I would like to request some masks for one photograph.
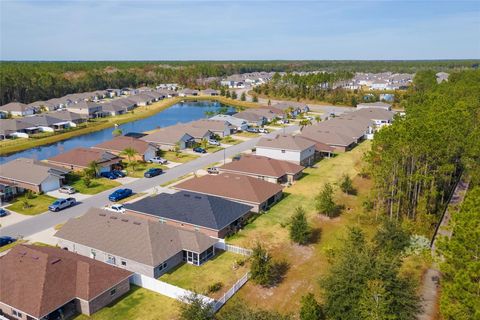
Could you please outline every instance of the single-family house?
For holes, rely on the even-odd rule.
[[[176,130],[182,131],[180,130],[182,130],[194,138],[195,142],[199,143],[203,140],[212,138],[214,136],[213,132],[209,129],[205,127],[201,126],[194,126],[191,121],[190,123],[182,124],[178,124],[174,126],[169,127],[169,128],[176,127],[175,131]]]
[[[174,90],[166,89],[159,88],[158,90],[157,88],[157,92],[164,96],[169,98],[178,96],[178,92]]]
[[[72,122],[58,118],[53,114],[42,114],[26,117],[22,120],[26,123],[32,124],[32,126],[42,132],[52,132],[60,130],[64,130],[72,127],[76,127],[76,123]]]
[[[362,103],[358,104],[356,108],[359,109],[368,108],[372,108],[383,109],[389,111],[391,110],[391,104],[386,103],[382,102],[372,102],[370,103]]]
[[[311,166],[315,161],[315,143],[311,141],[298,136],[286,135],[277,135],[272,138],[264,138],[260,139],[256,146],[256,154],[274,159],[292,162],[302,166]]]
[[[195,141],[194,137],[187,133],[183,127],[179,126],[172,126],[159,129],[139,139],[147,142],[152,143],[162,150],[167,151],[175,149],[176,146],[178,146],[180,150],[193,147]]]
[[[280,102],[275,104],[271,107],[281,110],[285,113],[288,109],[292,109],[291,113],[294,117],[295,116],[301,113],[309,112],[310,110],[307,104],[299,102]]]
[[[36,112],[34,108],[22,103],[16,102],[11,102],[5,105],[1,106],[0,105],[0,109],[2,112],[11,114],[13,116],[22,116],[20,117],[32,115]]]
[[[119,115],[124,114],[127,112],[127,108],[123,105],[120,103],[113,101],[112,101],[101,104],[103,114],[111,116],[115,116]]]
[[[0,119],[0,141],[9,138],[29,138],[27,131],[32,125],[19,119]]]
[[[88,121],[88,115],[71,112],[67,110],[60,110],[58,111],[46,113],[46,115],[50,115],[54,117],[63,121],[71,123],[70,124],[70,126],[74,127],[73,123],[74,124],[77,125],[85,122]]]
[[[0,166],[0,182],[9,184],[16,187],[17,191],[21,193],[24,190],[30,190],[36,193],[47,192],[58,189],[62,186],[65,176],[70,170],[41,161],[25,158],[17,158],[1,165]]]
[[[193,121],[187,124],[189,126],[210,131],[213,134],[217,135],[221,137],[229,136],[235,129],[235,127],[233,126],[227,121],[208,119],[202,119],[194,121]]]
[[[113,153],[99,149],[79,147],[57,155],[46,160],[49,163],[66,168],[76,171],[87,169],[92,162],[95,162],[99,168],[99,173],[111,171],[114,168],[120,166],[121,158]]]
[[[219,91],[218,90],[207,88],[209,89],[202,90],[201,93],[202,95],[209,96],[217,96],[219,95]]]
[[[205,234],[212,237],[223,238],[235,232],[244,225],[249,216],[252,207],[250,206],[218,197],[196,193],[180,191],[172,194],[163,193],[153,196],[144,198],[129,204],[125,204],[126,214],[140,217],[167,224],[175,227]]]
[[[155,99],[145,93],[139,93],[141,94],[130,95],[128,99],[134,102],[135,102],[136,106],[145,106],[155,101]]]
[[[243,131],[247,129],[248,128],[248,124],[245,120],[234,117],[230,115],[219,114],[210,118],[210,120],[223,121],[228,122],[233,128],[234,132],[237,131]]]
[[[30,320],[70,318],[79,313],[89,316],[121,297],[130,290],[130,282],[131,272],[55,247],[19,244],[13,248],[0,259],[0,318]]]
[[[134,160],[144,161],[148,161],[157,155],[156,154],[158,148],[152,143],[150,143],[143,140],[132,137],[124,136],[118,136],[110,140],[103,142],[92,147],[92,148],[96,149],[100,149],[125,158],[127,157],[122,155],[122,153],[125,149],[130,148],[136,151],[138,155],[134,156]]]
[[[306,138],[314,142],[317,142],[325,144],[333,148],[338,152],[344,152],[352,149],[356,145],[357,141],[354,137],[348,134],[343,132],[341,128],[329,127],[313,125],[314,126],[307,126],[298,137]],[[325,121],[321,123],[325,123],[329,121]]]
[[[265,116],[251,111],[253,110],[246,110],[233,114],[233,118],[234,117],[241,120],[245,122],[250,126],[262,126],[267,123],[267,119]]]
[[[291,183],[299,179],[302,175],[304,167],[288,161],[279,160],[257,155],[242,155],[239,159],[225,164],[217,169],[221,172],[238,174],[250,176],[259,179],[274,183],[285,183],[289,182]]]
[[[181,97],[192,96],[197,96],[199,94],[198,90],[191,89],[187,88],[178,91],[178,95]]]
[[[76,103],[72,103],[67,105],[67,110],[72,112],[84,115],[86,115],[90,118],[95,118],[104,116],[102,109],[102,104],[96,102],[84,101],[82,100]]]
[[[156,279],[169,270],[184,262],[199,266],[215,255],[214,245],[219,241],[202,233],[174,227],[170,225],[131,215],[123,215],[96,208],[90,208],[84,215],[67,221],[55,235],[59,240],[60,247],[87,257],[140,274]]]
[[[174,186],[175,189],[219,197],[245,204],[253,207],[252,212],[258,212],[266,210],[282,198],[282,186],[278,184],[272,183],[248,176],[235,174],[224,174],[199,176],[182,182]]]

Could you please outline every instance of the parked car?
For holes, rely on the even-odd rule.
[[[258,133],[260,132],[258,128],[247,128],[246,131],[252,133]]]
[[[150,163],[166,164],[169,162],[165,159],[160,157],[154,157],[149,160]]]
[[[209,139],[208,142],[208,144],[218,146],[220,146],[220,142],[216,141],[218,140],[213,139]]]
[[[125,198],[128,197],[133,194],[132,190],[127,188],[123,189],[119,189],[110,194],[108,198],[110,201],[115,202]]]
[[[58,199],[49,206],[49,210],[55,212],[68,208],[76,204],[76,202],[75,198],[69,197],[70,198],[62,199]]]
[[[277,122],[280,124],[288,124],[289,122],[289,120],[287,119],[282,119]]]
[[[73,194],[76,193],[76,189],[70,186],[64,186],[60,188],[57,190],[61,193],[69,194]]]
[[[258,129],[260,133],[268,133],[270,132],[266,129],[264,128],[260,128]]]
[[[115,204],[111,205],[107,205],[102,209],[118,213],[124,213],[125,211],[125,209],[123,205],[121,204]]]
[[[0,217],[4,217],[8,215],[8,211],[2,208],[0,208]]]
[[[112,170],[111,172],[118,177],[122,177],[122,178],[126,176],[126,174],[120,170]]]
[[[103,172],[99,175],[102,177],[113,180],[116,179],[117,179],[117,175],[116,175],[110,171],[106,172]]]
[[[193,147],[193,151],[197,153],[206,153],[206,150],[203,148],[199,147],[195,147],[194,149]]]
[[[16,241],[16,239],[8,236],[1,236],[0,239],[0,247],[7,245]]]
[[[207,173],[212,174],[219,174],[219,171],[217,167],[209,167],[211,168],[207,168]]]
[[[237,161],[241,159],[241,156],[242,155],[239,154],[235,155],[233,158],[232,156],[232,161]]]
[[[160,168],[150,168],[144,173],[144,177],[147,178],[151,178],[159,175],[163,173],[163,170]]]

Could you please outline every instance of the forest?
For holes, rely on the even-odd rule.
[[[478,66],[479,60],[452,60],[424,61],[417,61],[136,61],[60,62],[27,62],[1,61],[0,66],[0,105],[14,101],[29,103],[40,100],[46,100],[72,93],[98,90],[110,88],[135,87],[169,82],[173,82],[188,86],[198,87],[197,79],[212,77],[221,77],[237,73],[242,73],[258,71],[280,72],[324,70],[330,72],[380,72],[384,71],[399,72],[415,72],[420,70],[429,69],[440,71]]]

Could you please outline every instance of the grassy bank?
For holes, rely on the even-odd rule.
[[[237,100],[231,99],[221,96],[197,96],[195,97],[183,97],[182,100],[187,101],[206,101],[210,100],[217,101],[224,104],[235,107],[242,108],[257,108],[262,106],[261,104],[252,102]]]

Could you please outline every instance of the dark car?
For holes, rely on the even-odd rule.
[[[123,189],[119,189],[115,191],[111,194],[109,195],[108,199],[113,202],[118,201],[127,197],[128,197],[133,194],[132,190],[127,188]]]
[[[112,170],[111,172],[118,177],[122,178],[126,176],[126,174],[119,170]]]
[[[163,170],[160,168],[150,168],[144,173],[144,177],[149,178],[151,178],[159,175],[163,173]]]
[[[211,168],[207,168],[207,173],[210,174],[218,174],[220,173],[217,167],[209,167]]]
[[[116,176],[113,172],[109,171],[110,172],[103,172],[99,175],[102,177],[113,180],[117,178],[117,174]]]
[[[64,209],[72,206],[76,204],[76,199],[71,197],[70,198],[62,199],[58,199],[53,203],[49,206],[49,210],[55,212],[57,212]]]
[[[4,210],[6,209],[0,208],[0,217],[4,217],[8,215],[8,211]]]
[[[13,238],[8,236],[1,236],[0,239],[0,247],[3,247],[1,246],[7,245],[16,241],[17,240]]]
[[[200,147],[197,147],[193,148],[193,151],[197,153],[203,153],[201,154],[206,153],[207,153],[206,150]]]

